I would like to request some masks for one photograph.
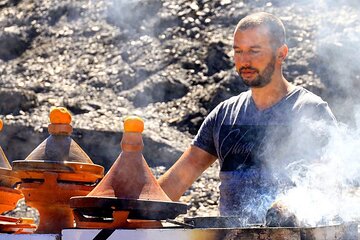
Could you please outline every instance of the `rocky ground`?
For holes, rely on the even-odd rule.
[[[145,145],[144,155],[156,174],[161,174],[175,161],[190,142],[204,118],[218,102],[247,89],[236,76],[232,61],[232,33],[238,20],[250,13],[260,11],[273,13],[282,19],[287,29],[290,51],[284,67],[285,77],[294,84],[303,86],[323,97],[330,105],[339,120],[355,127],[356,106],[359,102],[356,94],[359,89],[360,71],[360,58],[358,52],[360,45],[360,4],[357,0],[321,1],[299,0],[295,1],[265,0],[248,1],[220,0],[116,0],[108,1],[0,0],[0,116],[6,124],[0,138],[2,146],[10,161],[24,158],[47,136],[48,114],[51,106],[65,106],[72,112],[74,132],[73,137],[95,162],[109,168],[118,154],[122,128],[122,120],[126,115],[135,114],[145,118],[146,129],[144,133]],[[191,204],[189,216],[213,215],[217,213],[218,189],[217,163],[198,179],[182,199]]]

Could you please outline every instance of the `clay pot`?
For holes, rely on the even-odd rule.
[[[21,181],[19,180],[11,169],[11,168],[8,169],[4,168],[0,168],[0,214],[6,211],[12,210],[16,207],[17,203],[20,199],[24,197],[20,190],[19,191],[15,185],[15,184]],[[2,150],[0,147],[0,152],[2,152]],[[0,160],[1,162],[3,159]]]
[[[104,167],[94,164],[88,156],[70,136],[72,132],[72,127],[67,123],[51,123],[48,128],[50,136],[45,140],[35,149],[29,155],[25,160],[21,160],[13,161],[13,168],[21,179],[20,189],[24,194],[26,203],[30,206],[36,208],[40,214],[40,223],[36,232],[39,233],[60,233],[62,229],[74,227],[74,218],[71,209],[69,205],[69,201],[72,196],[85,196],[93,189],[96,184],[104,176]]]
[[[6,211],[13,210],[16,206],[19,199],[23,198],[23,194],[16,187],[16,183],[21,181],[20,180],[12,170],[9,162],[1,147],[0,148],[0,203],[0,214]]]
[[[6,187],[0,187],[0,196],[1,194],[0,203],[0,214],[10,210],[13,210],[16,206],[18,201],[23,197],[22,193],[18,189],[14,189]]]
[[[164,215],[164,209],[176,206],[164,192],[153,175],[143,156],[142,151],[144,147],[142,137],[143,121],[135,116],[134,119],[125,119],[124,125],[125,127],[121,143],[121,153],[106,175],[94,189],[85,197],[73,197],[70,202],[73,209],[77,228],[157,228],[162,226],[161,222],[156,220],[161,219],[160,215]],[[114,220],[106,220],[105,214]],[[85,218],[89,215],[93,216],[89,219]],[[186,213],[186,204],[178,204],[184,205]],[[141,219],[136,219],[139,215]]]

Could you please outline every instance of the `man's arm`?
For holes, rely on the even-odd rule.
[[[160,177],[158,181],[160,185],[171,200],[175,201],[179,200],[182,195],[202,173],[204,171],[218,158],[205,151],[198,147],[194,146],[190,146],[177,161],[164,175]]]

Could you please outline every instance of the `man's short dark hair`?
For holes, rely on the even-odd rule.
[[[263,12],[258,12],[260,13],[255,13],[247,16],[240,20],[236,28],[236,31],[242,31],[253,28],[264,26],[268,31],[270,35],[271,43],[273,47],[277,48],[281,46],[286,43],[286,37],[285,28],[281,20],[277,17],[269,13]]]

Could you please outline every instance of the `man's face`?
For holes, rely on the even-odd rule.
[[[258,27],[240,31],[236,31],[234,35],[234,41],[233,45],[234,51],[234,59],[236,70],[243,81],[247,86],[257,88],[265,86],[270,82],[275,68],[276,56],[274,51],[271,46],[269,37],[266,28],[262,27]]]

